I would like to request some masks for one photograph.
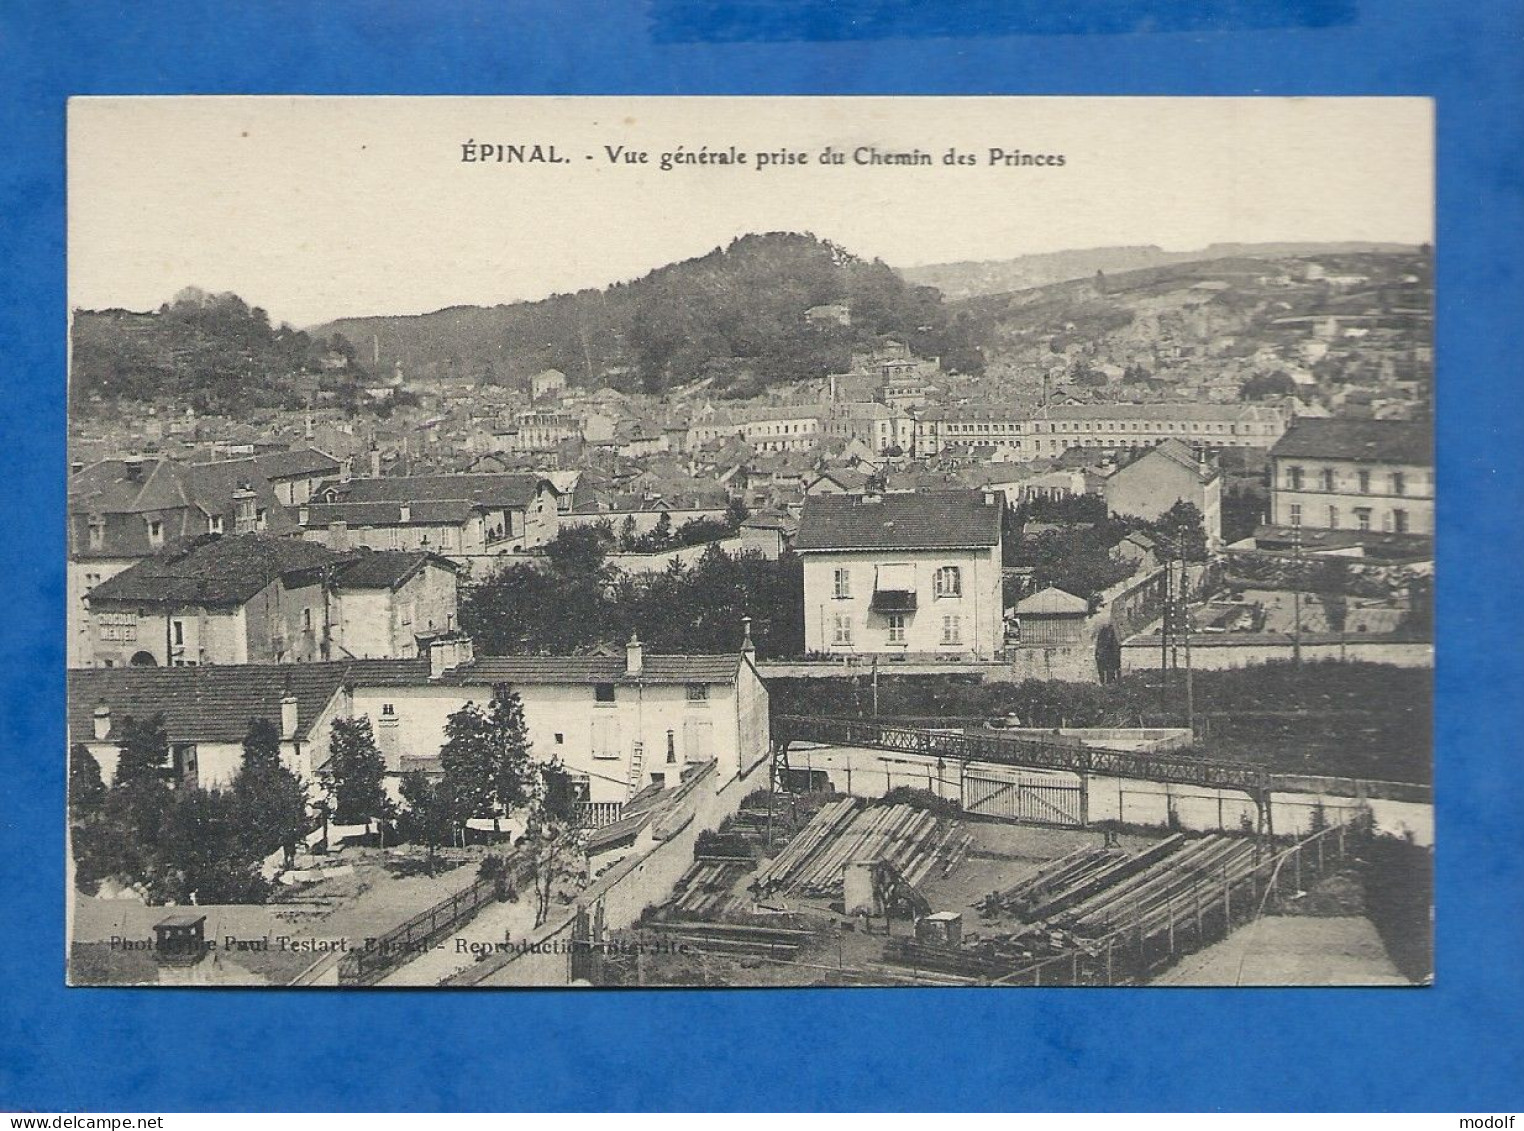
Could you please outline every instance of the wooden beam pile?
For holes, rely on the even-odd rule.
[[[670,937],[674,943],[683,943],[702,953],[730,956],[737,955],[758,955],[781,960],[792,960],[801,948],[813,939],[813,933],[807,930],[746,924],[681,922],[673,923],[656,922],[648,926]]]
[[[843,828],[850,823],[859,803],[858,798],[846,797],[838,801],[826,804],[775,859],[758,871],[753,887],[762,892],[786,890],[793,876],[807,864]]]
[[[945,876],[968,851],[973,838],[959,833],[956,824],[945,824],[926,811],[907,805],[875,806],[860,810],[858,799],[846,798],[826,805],[776,859],[759,871],[753,887],[762,892],[775,891],[827,898],[841,893],[843,867],[855,861],[884,860],[892,863],[911,884],[918,883],[940,867]]]
[[[1071,906],[1058,916],[1058,921],[1083,937],[1099,938],[1121,929],[1133,930],[1142,927],[1146,936],[1166,921],[1183,921],[1192,911],[1196,895],[1206,902],[1216,883],[1237,884],[1256,867],[1256,849],[1252,840],[1213,835],[1187,842],[1186,846],[1125,879]]]
[[[976,905],[981,911],[991,915],[1008,912],[1026,920],[1033,908],[1071,889],[1126,856],[1123,850],[1087,846],[1046,862],[1031,871],[1011,887],[991,893]]]
[[[812,896],[830,897],[841,893],[843,868],[851,862],[887,860],[913,884],[915,875],[923,875],[924,857],[935,852],[939,822],[929,813],[908,805],[874,806],[864,811],[798,874],[791,887]]]
[[[1187,839],[1181,834],[1174,834],[1135,854],[1124,854],[1103,867],[1093,871],[1029,907],[1024,917],[1027,923],[1053,919],[1079,904],[1113,888],[1137,874],[1154,869],[1167,869],[1171,858],[1187,846]]]
[[[706,859],[701,857],[689,870],[679,882],[668,905],[677,916],[704,919],[720,915],[730,908],[735,901],[734,890],[737,881],[749,871],[751,864],[749,860]]]

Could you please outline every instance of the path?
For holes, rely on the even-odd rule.
[[[1269,916],[1240,928],[1227,938],[1185,959],[1153,982],[1157,985],[1192,986],[1287,986],[1410,985],[1391,961],[1372,922],[1361,916]]]

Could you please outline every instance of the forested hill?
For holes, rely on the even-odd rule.
[[[285,324],[272,325],[265,311],[232,293],[212,294],[190,286],[153,312],[75,310],[73,319],[70,382],[71,409],[84,412],[93,401],[109,405],[119,401],[167,401],[205,413],[238,413],[252,408],[302,405],[318,384],[333,390],[342,401],[351,400],[365,373],[348,341],[331,335],[321,340]]]
[[[907,341],[920,356],[941,356],[948,365],[970,373],[983,363],[965,325],[952,319],[936,290],[908,284],[884,262],[864,260],[827,241],[795,232],[743,236],[704,256],[662,267],[632,282],[512,305],[450,308],[425,315],[345,319],[311,330],[316,338],[342,333],[368,358],[377,347],[384,369],[399,360],[409,375],[456,377],[512,384],[547,368],[560,369],[576,384],[604,384],[652,392],[708,377],[721,395],[749,396],[769,385],[844,370],[851,352],[889,335]],[[843,303],[850,308],[850,326],[806,311]]]

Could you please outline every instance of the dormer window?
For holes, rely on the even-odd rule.
[[[208,524],[209,532],[213,534],[220,534],[224,533],[224,519],[221,514],[209,515]]]
[[[104,545],[105,523],[102,517],[95,516],[89,520],[89,545],[92,550],[102,550]]]
[[[155,547],[163,546],[164,537],[162,521],[152,519],[148,521],[148,533],[150,544]]]

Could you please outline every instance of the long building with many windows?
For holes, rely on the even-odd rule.
[[[1286,417],[1274,406],[1235,404],[1160,403],[1152,404],[1068,405],[1029,408],[993,408],[986,406],[957,406],[927,409],[915,424],[914,455],[921,457],[937,455],[949,449],[981,445],[1005,446],[1022,459],[1049,458],[1071,448],[1135,449],[1150,448],[1167,439],[1178,439],[1198,448],[1271,448],[1286,431]]]
[[[1271,522],[1279,526],[1427,535],[1434,533],[1433,435],[1429,423],[1356,419],[1298,419],[1271,451],[1272,475]]]

